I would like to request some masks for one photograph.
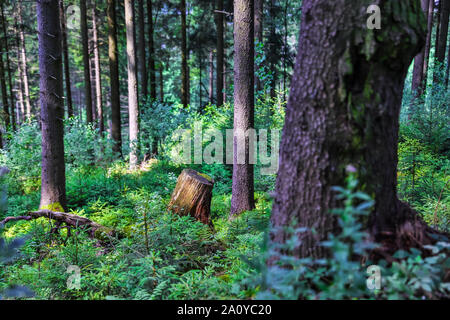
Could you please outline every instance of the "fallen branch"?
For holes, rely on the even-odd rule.
[[[28,220],[37,219],[43,217],[54,220],[55,220],[59,226],[63,223],[72,228],[84,227],[88,230],[90,237],[100,239],[98,240],[103,240],[105,235],[108,236],[114,236],[119,234],[116,231],[110,228],[106,227],[94,222],[87,218],[68,213],[60,212],[55,212],[48,210],[40,210],[38,211],[29,212],[27,216],[7,217],[0,222],[0,227],[11,221]]]

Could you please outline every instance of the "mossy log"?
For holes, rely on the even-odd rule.
[[[189,215],[193,217],[197,220],[212,227],[212,223],[210,217],[210,211],[212,192],[214,181],[212,178],[204,174],[199,173],[191,169],[184,169],[178,178],[176,186],[172,194],[168,209],[174,213],[181,215]]]
[[[56,221],[57,228],[63,223],[67,226],[71,228],[83,228],[83,227],[87,229],[90,237],[98,239],[103,240],[109,236],[119,236],[116,231],[110,228],[106,227],[94,222],[87,218],[68,213],[62,212],[56,212],[48,210],[41,210],[37,211],[30,212],[25,216],[7,217],[0,222],[0,227],[4,225],[10,221],[27,220],[38,219],[36,218],[44,217]]]

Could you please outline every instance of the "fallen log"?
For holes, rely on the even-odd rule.
[[[43,217],[56,221],[57,225],[59,226],[64,223],[67,226],[71,228],[77,228],[79,227],[86,228],[91,238],[95,238],[103,241],[105,237],[109,236],[113,237],[114,236],[119,235],[116,231],[110,228],[106,227],[94,222],[87,218],[68,213],[62,212],[56,212],[48,210],[40,210],[38,211],[29,212],[27,216],[7,217],[0,222],[0,227],[11,221],[27,220],[31,220],[36,219]]]
[[[184,169],[178,178],[176,186],[172,194],[168,209],[174,213],[181,215],[189,215],[201,222],[212,227],[212,223],[210,217],[210,210],[214,180],[208,176],[197,172],[191,169]]]

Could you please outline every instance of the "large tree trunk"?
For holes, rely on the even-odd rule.
[[[253,0],[234,0],[234,92],[234,130],[241,130],[245,132],[249,129],[254,128],[254,35],[253,12]],[[251,210],[255,208],[254,197],[254,165],[250,163],[250,154],[249,139],[245,137],[245,164],[238,164],[238,144],[239,140],[234,136],[234,148],[232,186],[231,215],[235,215],[247,210]]]
[[[26,56],[26,50],[25,37],[23,28],[22,9],[22,0],[18,1],[18,9],[19,29],[20,51],[21,62],[22,66],[21,68],[22,72],[22,84],[24,96],[25,105],[26,109],[26,116],[29,121],[31,114],[31,108],[30,95],[28,79],[28,70]]]
[[[67,104],[67,113],[69,118],[74,115],[73,110],[72,95],[71,91],[70,70],[68,50],[67,35],[64,7],[64,1],[60,0],[60,15],[61,23],[62,41],[62,45],[64,65],[64,73],[65,83],[66,95],[65,99]]]
[[[217,33],[216,54],[216,99],[216,106],[223,106],[223,76],[224,54],[224,29],[223,8],[224,8],[223,4],[223,0],[216,0],[217,6],[217,10],[215,16]]]
[[[85,93],[85,101],[86,119],[87,123],[93,123],[93,109],[91,81],[91,76],[90,67],[88,30],[87,21],[87,15],[86,0],[80,0],[81,37],[82,41],[82,48],[84,71]]]
[[[148,27],[148,33],[149,59],[149,63],[150,89],[150,97],[152,100],[156,100],[156,77],[154,45],[153,35],[154,31],[153,22],[153,15],[152,0],[147,0],[147,5]],[[162,97],[161,100],[162,102]]]
[[[189,169],[184,169],[178,178],[176,186],[172,194],[171,200],[168,208],[174,213],[181,215],[189,215],[193,217],[197,220],[205,224],[212,226],[210,215],[210,210],[214,180],[208,176]]]
[[[63,133],[64,104],[62,100],[63,92],[62,58],[61,37],[59,7],[58,0],[41,0],[37,2],[37,13],[39,44],[40,95],[41,116],[42,128],[42,152],[41,195],[40,208],[57,211],[62,211],[67,209],[66,205],[65,172],[64,152]]]
[[[6,69],[8,76],[9,91],[10,99],[10,106],[11,104],[10,112],[12,128],[14,131],[16,128],[15,103],[13,90],[12,77],[12,71],[10,65],[9,47],[8,42],[7,30],[7,26],[4,14],[4,10],[3,3],[0,4],[1,15],[2,31],[4,38],[4,46],[6,53]]]
[[[381,7],[382,30],[369,30],[366,26],[368,0],[303,0],[298,54],[287,108],[280,153],[280,164],[276,185],[276,193],[271,220],[274,228],[285,226],[294,221],[298,227],[314,228],[317,233],[306,232],[300,236],[301,244],[294,253],[299,256],[323,257],[327,252],[318,242],[325,240],[329,232],[337,231],[335,220],[329,209],[343,205],[336,200],[332,187],[345,185],[346,167],[350,165],[356,168],[360,189],[374,198],[375,205],[367,226],[377,242],[387,237],[400,237],[410,225],[413,236],[421,236],[420,223],[412,210],[397,198],[397,153],[399,117],[405,76],[412,59],[424,45],[426,24],[419,0],[391,1],[371,1]],[[280,230],[273,233],[272,240],[279,243],[286,241],[288,235]]]
[[[138,3],[138,8],[139,14],[138,18],[139,34],[139,41],[138,45],[139,55],[139,66],[141,78],[141,90],[142,96],[146,98],[148,94],[148,79],[146,62],[145,39],[145,17],[144,4],[144,0],[140,0]]]
[[[121,155],[122,153],[121,123],[120,104],[120,91],[119,78],[118,57],[117,42],[116,19],[116,0],[108,0],[107,5],[108,35],[110,79],[111,119],[111,134],[113,141],[114,139],[113,151]]]
[[[137,92],[137,83],[136,60],[135,36],[134,31],[135,31],[134,24],[134,0],[125,0],[125,13],[126,31],[127,49],[128,71],[128,98],[129,120],[130,157],[130,168],[133,169],[138,165],[138,151],[139,129],[138,116],[139,118],[139,110]]]
[[[98,16],[95,2],[92,8],[93,30],[93,42],[95,78],[95,84],[96,82],[95,90],[97,114],[98,127],[101,134],[104,130],[104,120],[103,109],[102,92],[102,88],[100,64],[99,42],[98,35],[97,20]]]

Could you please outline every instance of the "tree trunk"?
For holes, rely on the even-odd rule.
[[[154,34],[153,28],[154,30],[153,23],[153,17],[152,0],[147,0],[147,7],[148,25],[148,29],[149,63],[150,88],[150,97],[152,100],[156,100],[156,77],[154,45],[153,32]],[[162,97],[161,100],[162,102]]]
[[[134,169],[138,163],[139,124],[138,122],[139,110],[137,92],[136,54],[134,27],[134,0],[125,0],[125,11],[126,33],[127,48],[128,72],[128,98],[129,120],[130,157],[130,169]]]
[[[434,72],[434,85],[436,85],[443,80],[442,74],[443,66],[445,59],[446,52],[449,21],[450,4],[450,0],[441,0],[439,13],[440,17],[439,21],[439,33],[437,33],[436,39],[435,58],[435,62],[438,62],[435,67]]]
[[[10,106],[11,104],[10,112],[12,128],[15,132],[16,128],[15,103],[13,90],[12,77],[12,71],[10,65],[9,47],[8,42],[7,29],[7,25],[5,20],[3,3],[0,4],[1,16],[1,20],[4,39],[4,46],[6,53],[6,71],[8,75],[9,92],[10,98]]]
[[[19,29],[20,50],[20,54],[22,67],[22,82],[26,111],[26,116],[29,121],[31,114],[31,108],[28,78],[28,72],[26,56],[26,50],[25,37],[23,28],[22,11],[22,0],[19,0],[18,5]]]
[[[404,82],[411,59],[423,48],[426,32],[426,22],[418,0],[384,2],[380,0],[371,3],[382,5],[382,31],[374,31],[366,28],[367,15],[360,13],[366,10],[367,0],[304,0],[297,57],[281,144],[279,168],[276,185],[276,191],[271,220],[274,228],[286,226],[293,222],[299,227],[314,228],[316,233],[307,232],[300,235],[301,245],[294,251],[297,256],[324,257],[327,250],[318,244],[327,238],[328,233],[337,231],[336,221],[329,210],[343,204],[336,201],[332,186],[345,186],[347,166],[352,165],[358,173],[359,188],[374,198],[375,205],[367,226],[377,242],[391,236],[398,240],[410,226],[412,235],[422,236],[419,219],[409,207],[397,199],[397,153],[399,118]],[[284,243],[290,235],[279,229],[271,237],[275,243]]]
[[[209,101],[212,105],[214,103],[213,98],[214,92],[213,94],[214,87],[213,89],[214,79],[214,70],[213,55],[213,51],[210,51],[209,58]]]
[[[0,85],[2,97],[3,110],[2,115],[2,123],[4,123],[5,130],[7,130],[9,126],[10,122],[9,108],[8,99],[7,85],[6,83],[5,68],[3,58],[3,52],[5,49],[3,44],[6,39],[3,39],[3,41],[0,41],[0,53],[1,51],[0,58]]]
[[[148,91],[148,79],[146,62],[145,39],[145,22],[144,1],[140,0],[138,3],[138,7],[139,15],[138,19],[139,31],[139,42],[138,46],[139,54],[139,66],[141,78],[141,92],[143,97],[147,99]]]
[[[161,62],[159,70],[159,77],[160,83],[159,87],[160,91],[160,100],[163,104],[164,100],[164,91],[163,74],[163,65]]]
[[[42,0],[36,1],[37,7],[37,13],[39,44],[40,97],[42,132],[42,153],[41,194],[40,209],[45,209],[57,211],[63,211],[67,209],[66,202],[64,148],[63,137],[64,131],[63,127],[64,107],[62,99],[63,93],[62,56],[59,5],[58,0]]]
[[[99,43],[98,34],[97,20],[98,16],[95,2],[92,8],[93,30],[94,59],[96,90],[96,98],[97,116],[98,126],[100,133],[104,133],[104,120],[103,109],[101,76],[100,63]]]
[[[168,209],[174,213],[184,216],[185,215],[189,215],[206,225],[213,226],[210,217],[210,210],[214,180],[205,174],[202,174],[190,169],[184,169],[178,178],[176,186],[172,194]]]
[[[234,92],[234,131],[239,130],[246,131],[254,128],[254,35],[253,12],[253,0],[234,0]],[[235,215],[247,210],[251,210],[255,208],[254,197],[254,165],[250,163],[250,150],[248,138],[245,139],[245,164],[238,164],[238,139],[234,136],[234,145],[231,210],[231,215]]]
[[[188,80],[189,82],[188,75],[187,55],[186,22],[186,0],[181,0],[181,9],[180,7],[181,15],[181,39],[182,37],[181,46],[181,50],[182,66],[181,64],[182,72],[182,88],[181,86],[182,104],[186,109],[189,103],[188,98]]]
[[[85,93],[85,101],[86,119],[87,123],[93,123],[93,109],[92,92],[91,78],[89,50],[88,28],[87,23],[87,15],[86,0],[80,0],[81,37],[82,43],[82,48],[84,71]]]
[[[216,50],[216,106],[223,106],[223,75],[224,53],[224,21],[222,12],[216,12],[215,16],[216,20],[217,37]],[[217,6],[217,11],[223,11],[223,0],[216,0]]]
[[[431,41],[433,25],[434,5],[434,0],[428,0],[428,7],[427,28],[427,33],[425,47],[424,51],[425,57],[424,56],[423,77],[423,92],[425,93],[426,91],[428,75],[429,59],[430,55]]]
[[[116,24],[116,0],[108,0],[107,5],[108,35],[109,66],[110,70],[111,112],[111,134],[113,141],[114,139],[113,151],[121,155],[122,157],[122,150],[121,125],[120,102],[119,68],[118,63],[117,37]]]
[[[72,95],[71,91],[70,70],[68,50],[67,35],[64,6],[64,1],[60,0],[60,13],[61,25],[62,39],[62,43],[64,66],[64,73],[65,83],[66,95],[65,99],[67,104],[67,112],[69,118],[74,115],[73,110]]]
[[[277,38],[278,36],[276,32],[276,0],[270,0],[270,5],[269,9],[270,15],[269,36],[268,47],[269,53],[267,58],[269,63],[271,75],[272,75],[272,80],[270,88],[270,95],[272,99],[275,98],[276,94],[277,74],[278,76],[277,67],[278,60],[277,43],[278,45]]]

